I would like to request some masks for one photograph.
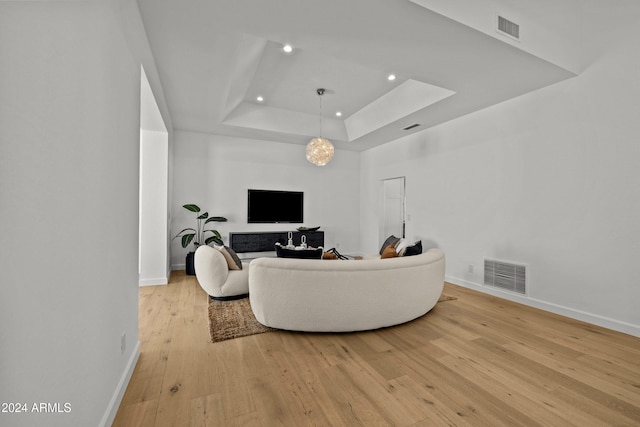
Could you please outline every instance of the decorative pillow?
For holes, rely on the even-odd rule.
[[[389,258],[398,257],[398,254],[392,244],[390,244],[383,250],[381,255],[381,259]]]
[[[422,253],[423,251],[421,240],[419,240],[412,245],[405,248],[404,252],[402,256],[409,256],[418,255]]]
[[[404,252],[404,251],[410,244],[409,240],[404,239],[400,239],[394,246],[399,256],[403,256]]]
[[[324,251],[323,248],[311,249],[304,249],[298,250],[292,249],[288,249],[276,244],[275,247],[277,257],[286,258],[316,259],[321,259]]]
[[[223,255],[227,262],[228,266],[230,270],[242,270],[242,263],[240,259],[237,255],[234,250],[226,246],[216,247]]]
[[[382,256],[383,251],[390,245],[396,245],[400,240],[400,238],[396,237],[393,235],[392,235],[388,237],[383,244],[379,252]]]
[[[322,259],[329,260],[334,260],[338,259],[338,256],[336,254],[328,252],[324,252],[322,256]]]

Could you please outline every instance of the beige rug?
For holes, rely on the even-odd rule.
[[[259,323],[256,319],[250,307],[249,297],[241,299],[228,301],[218,301],[209,299],[209,329],[212,343],[240,337],[268,332],[274,330]]]
[[[249,298],[227,301],[217,301],[209,298],[209,329],[212,343],[235,338],[268,332],[275,330],[259,323],[255,318],[250,306]],[[458,298],[442,294],[437,302],[456,300]]]

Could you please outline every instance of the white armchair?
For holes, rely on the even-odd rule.
[[[249,263],[243,263],[243,270],[230,270],[227,262],[223,254],[218,250],[212,247],[205,245],[197,247],[194,258],[194,264],[196,276],[199,283],[203,290],[214,299],[219,300],[226,300],[239,299],[248,296],[248,287]]]

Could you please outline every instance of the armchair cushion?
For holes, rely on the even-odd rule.
[[[223,254],[227,262],[229,270],[242,270],[243,267],[240,259],[234,250],[226,246],[215,247]]]
[[[395,246],[401,239],[393,235],[392,235],[388,237],[387,237],[379,251],[379,254],[382,255],[385,249],[390,245],[391,245]]]

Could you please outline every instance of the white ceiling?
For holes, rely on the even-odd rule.
[[[138,0],[139,5],[165,95],[174,128],[193,131],[303,144],[320,132],[320,101],[315,89],[327,88],[322,100],[322,135],[332,140],[337,148],[364,150],[574,76],[579,70],[583,52],[574,48],[580,39],[571,28],[585,23],[581,21],[571,25],[559,18],[558,1],[567,7],[582,4],[588,0],[536,0],[537,9],[531,11],[531,3],[521,0],[485,1],[475,0],[269,0]],[[497,33],[493,27],[498,12],[521,24],[522,39],[518,42]],[[288,42],[295,48],[291,54],[283,53],[282,46]],[[385,77],[392,72],[399,77],[391,83]],[[407,132],[402,128],[415,123],[421,125]],[[266,99],[261,104],[255,100],[258,94]],[[335,115],[336,110],[344,113],[339,119]]]

